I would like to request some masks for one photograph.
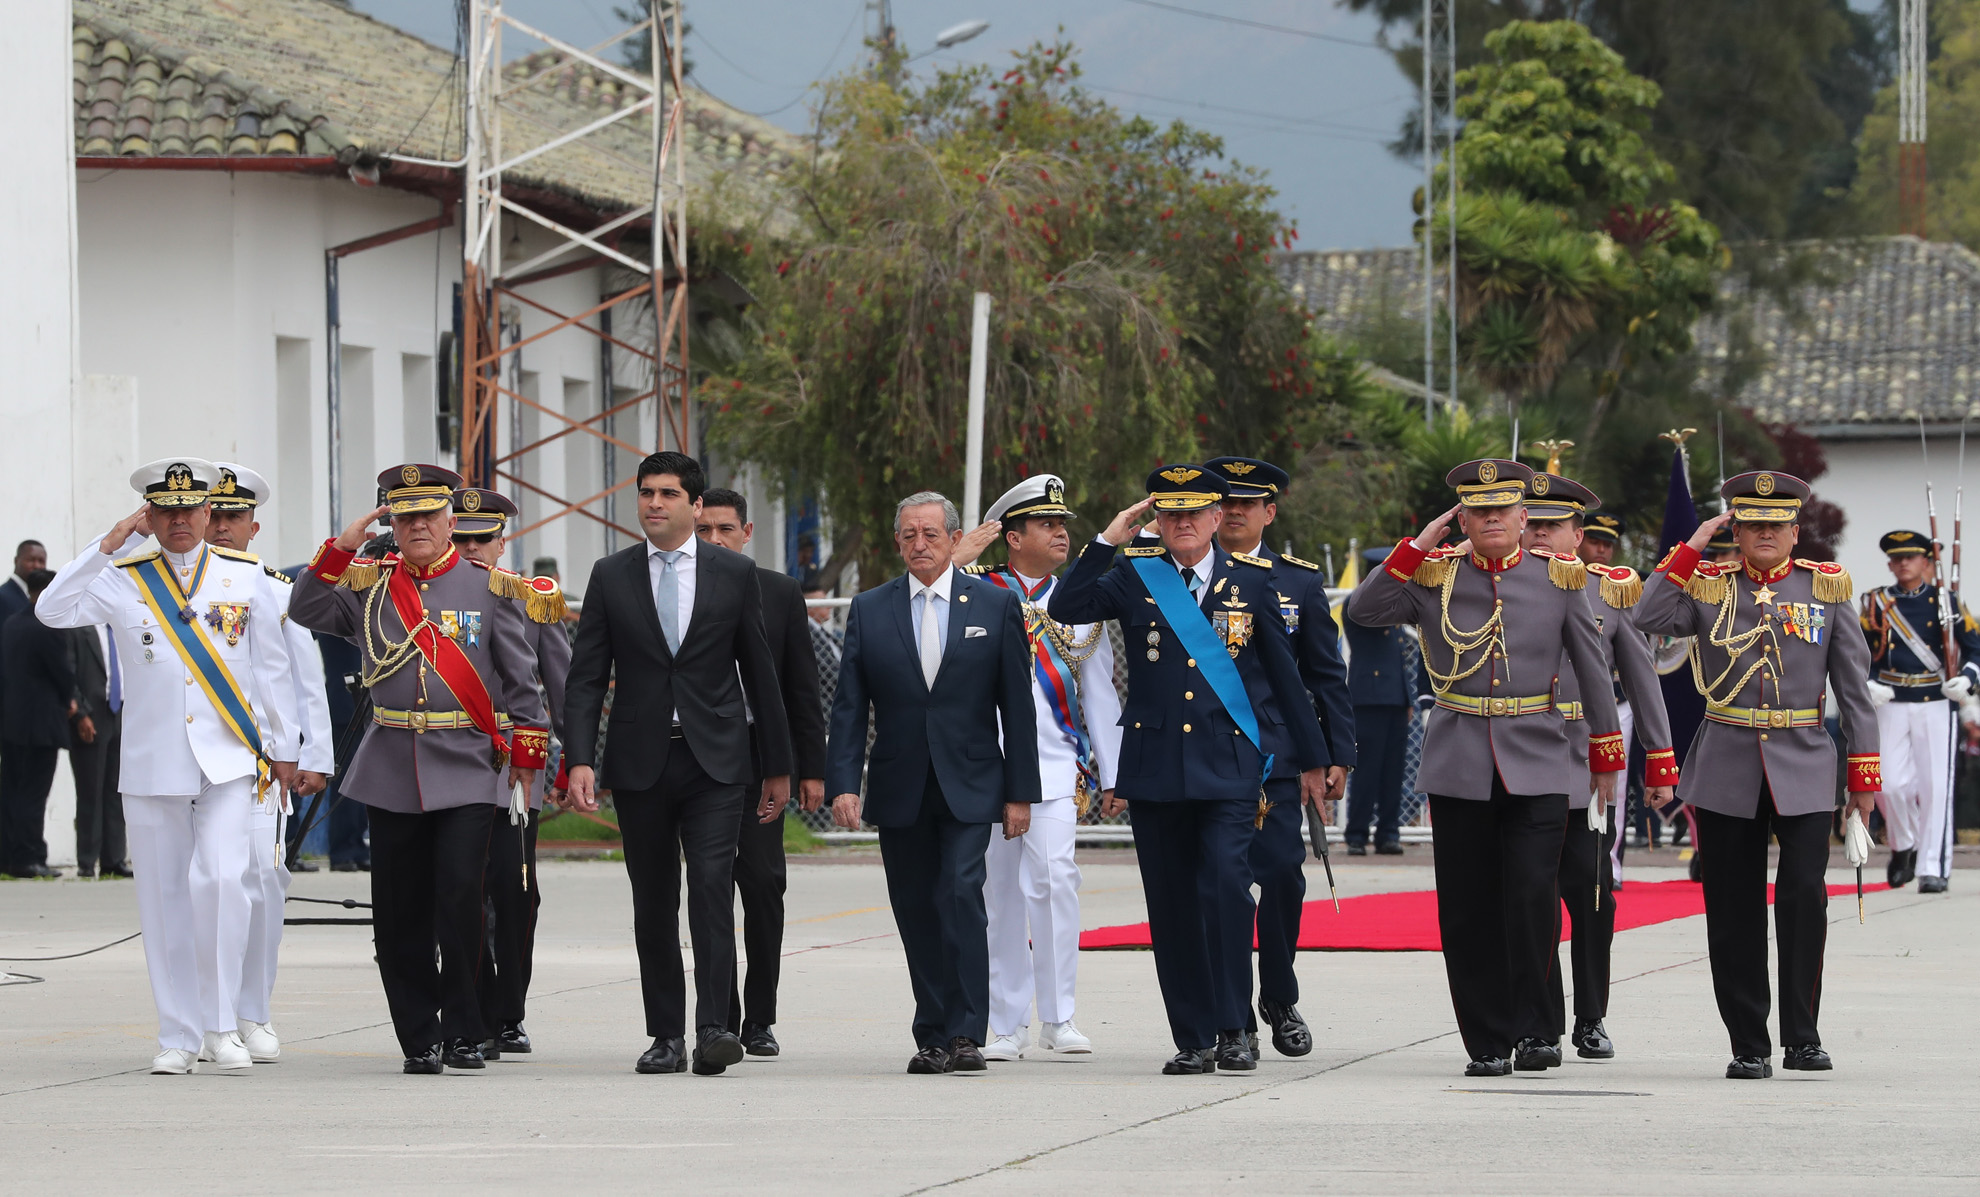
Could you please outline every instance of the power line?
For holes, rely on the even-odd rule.
[[[1156,95],[1118,88],[1086,84],[1094,90],[1145,100],[1267,119],[1287,124],[1304,125],[1389,138],[1393,135],[1387,130],[1341,124],[1318,118],[1233,107],[1203,101]],[[1373,104],[1355,106],[1363,109]]]
[[[788,101],[774,108],[762,111],[738,108],[741,112],[762,117],[774,116],[790,108],[811,92],[812,85],[827,75],[836,63],[852,30],[866,10],[865,0],[857,0],[852,19],[847,25],[826,63],[815,75],[813,80]],[[705,34],[698,29],[692,31],[698,42],[713,53],[716,57],[748,78],[760,83],[765,82],[733,62],[708,40]]]
[[[1315,31],[1290,27],[1165,3],[1160,0],[1125,0],[1129,3],[1215,21],[1308,38],[1327,42],[1386,51],[1388,48],[1376,42],[1347,38]]]

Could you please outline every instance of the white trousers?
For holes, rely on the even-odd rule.
[[[1013,1034],[1028,1026],[1034,997],[1041,1022],[1058,1023],[1073,1018],[1080,922],[1078,897],[1081,875],[1074,858],[1077,812],[1073,797],[1065,797],[1034,804],[1029,832],[1013,840],[1004,840],[1001,829],[994,826],[986,856],[985,894],[989,955],[989,1029],[992,1035]]]
[[[244,778],[205,787],[198,795],[123,795],[125,818],[148,969],[159,1018],[160,1048],[199,1051],[206,1031],[226,1032],[238,1029],[236,1007],[251,907],[243,878],[248,866],[253,805],[253,778]]]
[[[1917,872],[1919,876],[1948,877],[1948,845],[1951,838],[1949,790],[1951,751],[1952,705],[1947,699],[1919,702],[1889,702],[1877,708],[1883,788],[1878,805],[1885,821],[1888,844],[1895,851],[1918,849]]]
[[[270,1003],[276,978],[279,950],[284,928],[285,901],[291,878],[282,841],[284,819],[272,794],[268,804],[254,808],[244,886],[250,900],[250,915],[236,1011],[242,1020],[263,1023],[270,1022]]]

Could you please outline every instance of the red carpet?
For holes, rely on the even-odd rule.
[[[1299,945],[1302,950],[1371,951],[1441,951],[1435,891],[1409,891],[1345,898],[1337,915],[1329,901],[1308,901],[1304,907]],[[1702,885],[1687,880],[1650,883],[1631,883],[1615,896],[1617,931],[1703,914]],[[1085,950],[1144,949],[1150,945],[1148,924],[1140,923],[1095,929],[1081,934],[1080,947]],[[1828,887],[1831,898],[1854,895],[1854,884]],[[1865,893],[1887,889],[1883,883],[1865,885]],[[1563,939],[1569,931],[1563,916]],[[1773,887],[1767,893],[1771,904]]]

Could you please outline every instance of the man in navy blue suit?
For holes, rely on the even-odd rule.
[[[1300,771],[1296,803],[1323,800],[1331,757],[1291,648],[1268,561],[1248,554],[1219,551],[1213,540],[1228,488],[1221,475],[1194,464],[1159,469],[1147,479],[1150,497],[1123,512],[1086,548],[1048,601],[1051,617],[1065,624],[1119,619],[1126,639],[1129,676],[1116,795],[1102,813],[1129,812],[1144,884],[1156,970],[1178,1053],[1162,1067],[1168,1076],[1257,1067],[1246,1032],[1254,914],[1248,856],[1257,824],[1271,816],[1263,785],[1271,757],[1285,752]],[[1133,544],[1115,569],[1115,552],[1152,506],[1161,541]]]
[[[1372,823],[1375,852],[1384,855],[1403,855],[1400,830],[1403,776],[1412,710],[1426,707],[1430,692],[1420,669],[1404,657],[1404,643],[1411,634],[1403,627],[1371,628],[1343,619],[1343,631],[1350,651],[1349,680],[1359,765],[1351,781],[1345,837],[1349,856],[1366,856]],[[1385,548],[1364,550],[1362,557],[1364,571],[1379,571],[1389,552]]]
[[[1041,796],[1029,649],[1016,593],[961,573],[951,564],[961,522],[955,506],[938,493],[909,494],[896,508],[896,542],[909,573],[855,597],[850,606],[829,734],[826,781],[836,823],[851,830],[861,823],[861,767],[871,703],[876,734],[867,768],[865,819],[878,828],[889,893],[906,956],[916,1005],[913,1033],[919,1049],[906,1069],[914,1075],[983,1070],[988,1011],[988,948],[984,882],[991,825],[1000,822],[1006,839],[1024,834]]]

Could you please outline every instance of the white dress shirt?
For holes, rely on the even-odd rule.
[[[1187,567],[1196,575],[1199,584],[1195,596],[1200,606],[1208,594],[1214,570],[1215,560],[1218,549],[1213,545],[1193,567]],[[1095,541],[1110,548],[1116,547],[1106,540],[1104,534],[1095,537]],[[1172,556],[1168,559],[1171,566],[1177,568],[1179,579],[1181,575],[1181,565]]]
[[[676,628],[681,642],[685,642],[689,629],[695,597],[697,552],[700,538],[691,534],[677,549],[682,555],[676,559],[674,566],[677,588]],[[661,549],[649,541],[648,556],[650,588],[657,597],[665,564]]]
[[[921,642],[923,618],[928,606],[928,595],[932,592],[933,597],[939,600],[935,606],[937,622],[937,642],[946,653],[955,569],[951,567],[942,572],[933,584],[925,585],[911,575],[907,576],[910,589],[912,614],[917,648]]]

